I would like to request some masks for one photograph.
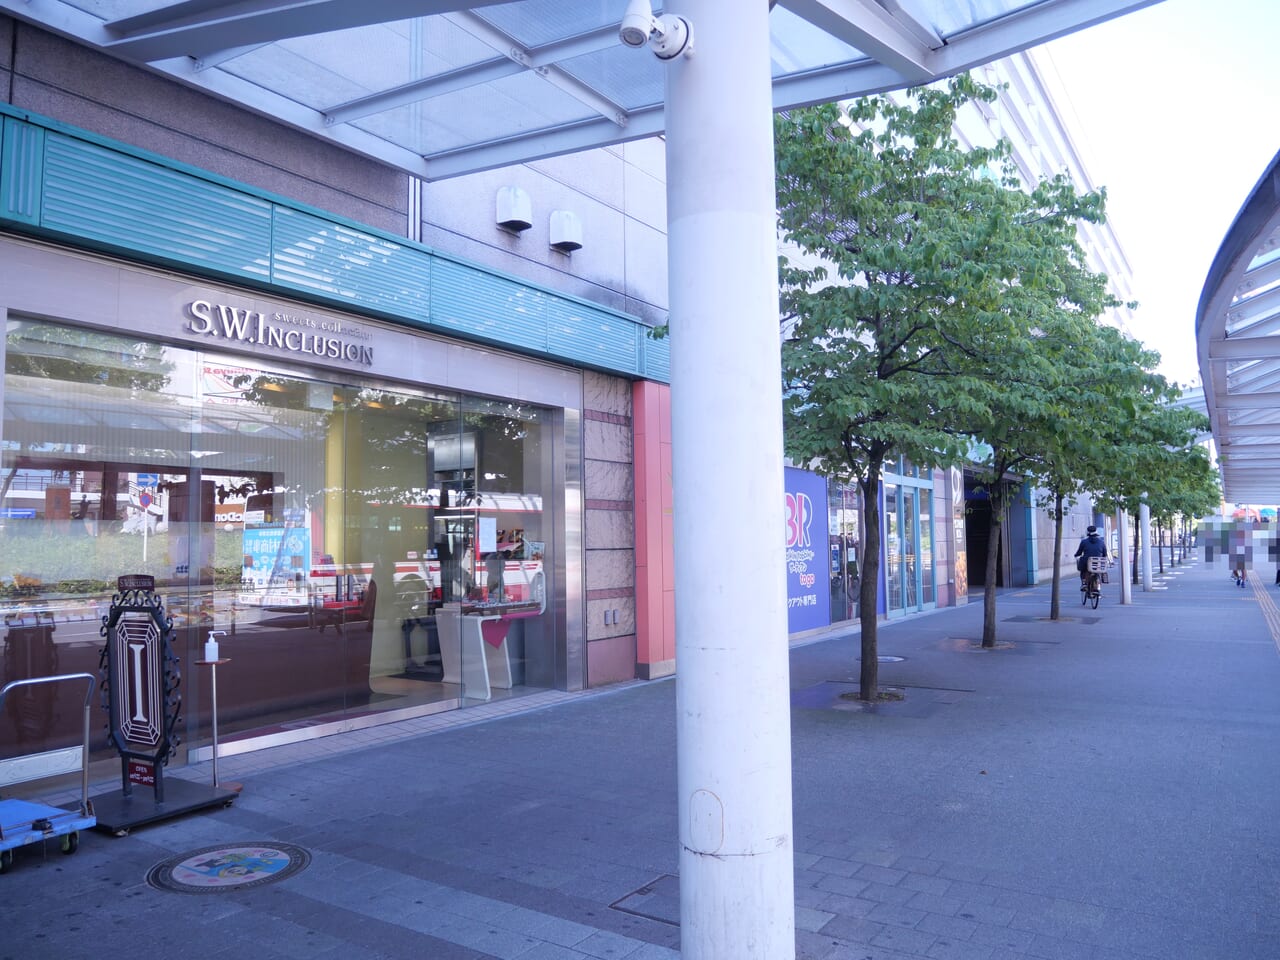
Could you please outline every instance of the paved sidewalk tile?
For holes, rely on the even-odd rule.
[[[1159,590],[1120,604],[1114,589],[1088,617],[1066,604],[1058,621],[1048,620],[1048,586],[999,591],[996,649],[981,650],[982,604],[976,591],[967,605],[879,625],[879,651],[902,659],[880,664],[880,683],[903,690],[906,700],[869,709],[806,701],[792,709],[796,956],[800,960],[1279,960],[1280,951],[1280,819],[1275,816],[1280,770],[1280,638],[1270,593],[1232,592],[1220,570],[1192,563]],[[245,785],[234,804],[138,828],[125,838],[87,832],[74,857],[61,856],[56,842],[20,849],[0,885],[0,960],[87,960],[146,951],[221,960],[255,956],[323,960],[678,960],[680,901],[674,682],[655,680],[578,693],[551,692],[222,759],[220,775]],[[181,894],[148,884],[149,871],[175,855],[220,844],[295,843],[311,856],[305,868],[277,882],[225,893]],[[858,645],[848,627],[794,642],[789,652],[792,691],[856,685]],[[172,770],[171,777],[207,783],[209,765]],[[45,802],[74,803],[75,786],[49,791]]]

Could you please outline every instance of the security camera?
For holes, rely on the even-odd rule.
[[[619,39],[625,45],[636,48],[644,46],[659,21],[653,16],[651,5],[647,0],[630,0],[620,24]]]

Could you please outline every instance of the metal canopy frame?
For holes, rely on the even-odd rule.
[[[501,3],[480,0],[186,0],[0,0],[0,10],[430,181],[665,133],[663,66],[653,55],[621,45],[617,31],[627,0],[525,0]],[[926,83],[1148,5],[1159,0],[979,0],[965,4],[932,0],[773,0],[770,17],[774,109],[782,109]]]
[[[1204,285],[1197,315],[1196,330],[1201,376],[1227,502],[1266,505],[1280,502],[1280,157],[1278,153],[1243,205],[1219,249]]]

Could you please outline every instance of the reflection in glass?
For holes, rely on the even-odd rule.
[[[920,513],[919,520],[920,540],[919,558],[921,593],[922,603],[926,605],[934,603],[934,565],[932,535],[932,490],[922,489],[919,492]]]
[[[908,612],[918,609],[918,579],[917,545],[919,537],[916,527],[916,488],[903,487],[900,491],[900,514],[899,521],[902,534],[902,578],[904,594],[903,603]]]
[[[150,573],[178,633],[174,643],[186,666],[196,663],[209,630],[223,630],[219,714],[221,740],[406,707],[450,706],[553,683],[556,643],[545,612],[544,554],[553,519],[546,510],[553,447],[547,411],[507,401],[316,380],[235,360],[35,321],[10,320],[7,338],[3,444],[0,462],[0,604],[4,618],[3,681],[63,671],[96,672],[100,620],[121,574]],[[55,719],[79,714],[48,702],[20,704],[21,724],[0,717],[0,756],[34,752],[64,737]],[[187,667],[183,679],[186,746],[208,742],[208,712],[201,670]],[[466,628],[442,632],[439,618],[446,607]],[[72,721],[68,743],[79,741]]]
[[[904,596],[903,579],[903,539],[900,500],[901,493],[899,485],[892,483],[884,483],[885,503],[884,510],[886,534],[885,541],[885,554],[887,595],[886,599],[887,611],[891,613],[901,610]]]

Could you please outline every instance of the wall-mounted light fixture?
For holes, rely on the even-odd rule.
[[[498,189],[496,197],[496,222],[501,227],[518,233],[532,227],[532,206],[530,197],[523,189],[513,186],[504,186]]]
[[[551,212],[549,224],[549,243],[551,247],[565,253],[569,253],[582,247],[582,227],[579,219],[573,211],[558,210]]]

